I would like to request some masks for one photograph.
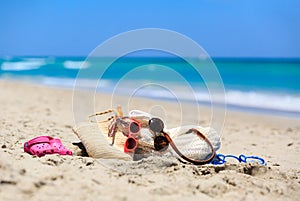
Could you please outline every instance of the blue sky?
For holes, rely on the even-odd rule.
[[[86,56],[97,46],[114,35],[134,29],[155,27],[174,30],[188,36],[198,43],[213,57],[263,57],[300,58],[300,0],[253,0],[249,1],[233,0],[209,0],[187,1],[164,0],[140,1],[112,1],[103,2],[95,0],[25,0],[1,0],[0,5],[0,56],[12,56],[16,55],[39,56]]]

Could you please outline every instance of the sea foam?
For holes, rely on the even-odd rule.
[[[87,62],[81,61],[73,61],[67,60],[69,61],[65,61],[63,64],[65,68],[70,69],[84,69],[89,67],[91,65]]]
[[[12,61],[3,62],[1,66],[1,70],[6,71],[17,71],[32,70],[37,69],[46,64],[45,60],[26,60],[28,61],[24,61],[10,62]]]
[[[227,104],[240,106],[253,108],[266,109],[294,112],[299,112],[300,114],[300,95],[293,94],[275,93],[265,93],[252,91],[248,92],[238,91],[228,91],[226,94],[226,102]]]

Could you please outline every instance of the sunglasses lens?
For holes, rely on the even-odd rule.
[[[134,152],[134,150],[135,150],[137,146],[137,142],[134,138],[131,137],[127,138],[127,139],[124,146],[124,152],[128,153],[129,152]]]
[[[138,123],[134,122],[132,122],[131,121],[130,126],[129,128],[131,133],[136,133],[140,131],[140,127]]]
[[[163,136],[159,136],[155,138],[154,141],[154,146],[157,151],[163,151],[167,149],[169,144],[168,140]]]
[[[149,126],[150,130],[152,130],[154,132],[161,132],[163,130],[164,126],[164,124],[162,120],[158,118],[153,118],[149,120]]]

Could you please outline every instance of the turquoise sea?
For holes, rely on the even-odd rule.
[[[103,92],[124,92],[128,88],[137,86],[140,80],[151,82],[168,82],[177,87],[176,91],[184,90],[181,86],[183,83],[188,84],[198,89],[195,93],[195,97],[199,103],[206,104],[209,102],[208,90],[204,90],[206,85],[204,80],[188,63],[181,59],[176,58],[148,57],[137,57],[139,58],[125,57],[117,60],[109,67],[103,65],[102,59],[98,58],[91,59],[85,62],[85,57],[4,57],[0,59],[0,79],[14,79],[32,82],[39,84],[68,88],[73,88],[76,79],[80,79],[85,80],[85,87],[93,89],[93,85],[89,86],[90,81],[100,79],[97,73],[101,68],[105,68],[105,72],[101,77],[103,84],[96,90]],[[228,108],[246,110],[292,116],[300,118],[300,59],[243,59],[217,58],[213,60],[219,72],[225,88],[226,102]],[[176,97],[160,91],[160,88],[150,87],[147,91],[138,95],[153,98],[167,99],[171,100]],[[77,77],[79,71],[84,72],[86,69],[90,75]],[[182,91],[182,95],[187,102],[191,97],[188,95],[184,96],[184,91]],[[119,86],[122,90],[116,90],[117,83],[123,83]]]

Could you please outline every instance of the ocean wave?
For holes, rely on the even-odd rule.
[[[69,61],[65,61],[63,64],[65,68],[70,69],[84,69],[89,67],[90,65],[90,63],[82,61],[73,61],[67,60]]]
[[[75,86],[76,84],[77,88],[75,89],[80,89],[78,90],[85,89],[92,89],[92,90],[99,84],[98,80],[86,79],[81,79],[65,78],[47,77],[43,77],[39,79],[34,79],[35,83],[44,85],[49,86],[59,87],[73,89]],[[111,86],[113,86],[112,82],[111,82],[108,80],[102,80],[101,82],[101,86],[103,87],[104,91],[112,90]]]
[[[24,61],[12,62],[6,61],[8,62],[3,62],[1,66],[1,70],[6,71],[19,71],[32,70],[37,69],[46,64],[45,60],[44,59],[42,60],[30,60]]]
[[[193,92],[185,89],[179,86],[178,87],[174,86],[170,92],[164,89],[152,88],[154,89],[145,88],[145,90],[140,90],[134,95],[136,96],[177,101],[184,101],[196,103],[196,102],[209,104],[213,106],[211,107],[225,105],[242,108],[256,109],[261,110],[280,111],[287,112],[300,113],[300,94],[284,93],[261,92],[251,91],[246,91],[230,90],[225,92],[224,94],[220,93],[214,94],[214,102],[211,97],[207,90],[203,89],[199,92]],[[114,91],[123,93],[127,95],[132,95],[133,88],[136,88],[137,85],[134,86],[126,84],[119,88],[121,89]]]
[[[253,108],[266,109],[283,111],[296,112],[300,112],[300,96],[295,94],[274,94],[270,93],[252,92],[232,91],[228,91],[226,94],[226,102],[227,104]]]
[[[212,105],[212,107],[226,105],[231,106],[235,106],[241,108],[245,108],[262,110],[279,111],[291,112],[300,113],[300,94],[284,93],[261,92],[251,91],[246,91],[230,90],[223,93],[217,93],[212,97],[206,89],[201,89],[201,92],[194,92],[180,86],[169,87],[170,90],[155,88],[147,88],[139,90],[135,95],[136,96],[177,101],[185,101],[194,103],[198,102]],[[134,95],[130,94],[137,89],[138,84],[133,85],[128,83],[122,84],[117,91],[111,82],[106,85],[102,85],[107,89],[102,89],[102,91],[107,91],[110,89],[115,89],[115,93],[122,93],[126,95]],[[101,89],[97,91],[101,92]],[[215,99],[212,101],[213,97]]]
[[[167,93],[163,91],[147,91],[140,93],[141,96],[153,98],[174,100],[179,101],[183,100],[184,101],[204,103],[208,103],[212,105],[212,107],[224,104],[230,106],[242,108],[256,109],[261,110],[280,111],[287,112],[300,113],[300,95],[292,94],[284,94],[256,92],[234,91],[229,91],[224,94],[216,94],[214,102],[212,102],[212,97],[208,93],[204,92],[197,92],[194,94],[189,94],[183,91],[176,91],[172,93]]]
[[[248,109],[262,111],[277,111],[285,113],[294,113],[300,116],[300,94],[284,93],[259,92],[253,91],[246,91],[230,90],[225,92],[225,94],[215,94],[217,98],[213,103],[212,98],[208,92],[203,89],[196,92],[188,92],[181,87],[180,86],[172,88],[169,92],[164,89],[154,88],[145,88],[137,92],[139,93],[132,94],[139,85],[135,81],[134,83],[130,82],[117,87],[118,89],[116,90],[116,83],[110,80],[106,80],[102,79],[100,83],[99,80],[85,79],[62,78],[48,77],[44,77],[39,79],[35,78],[30,80],[38,84],[65,88],[78,89],[85,89],[90,90],[94,93],[96,87],[97,87],[96,91],[100,93],[114,93],[139,97],[151,98],[164,100],[177,101],[184,101],[194,103],[202,103],[211,105],[211,107],[217,106],[221,106],[224,104],[232,108]]]

